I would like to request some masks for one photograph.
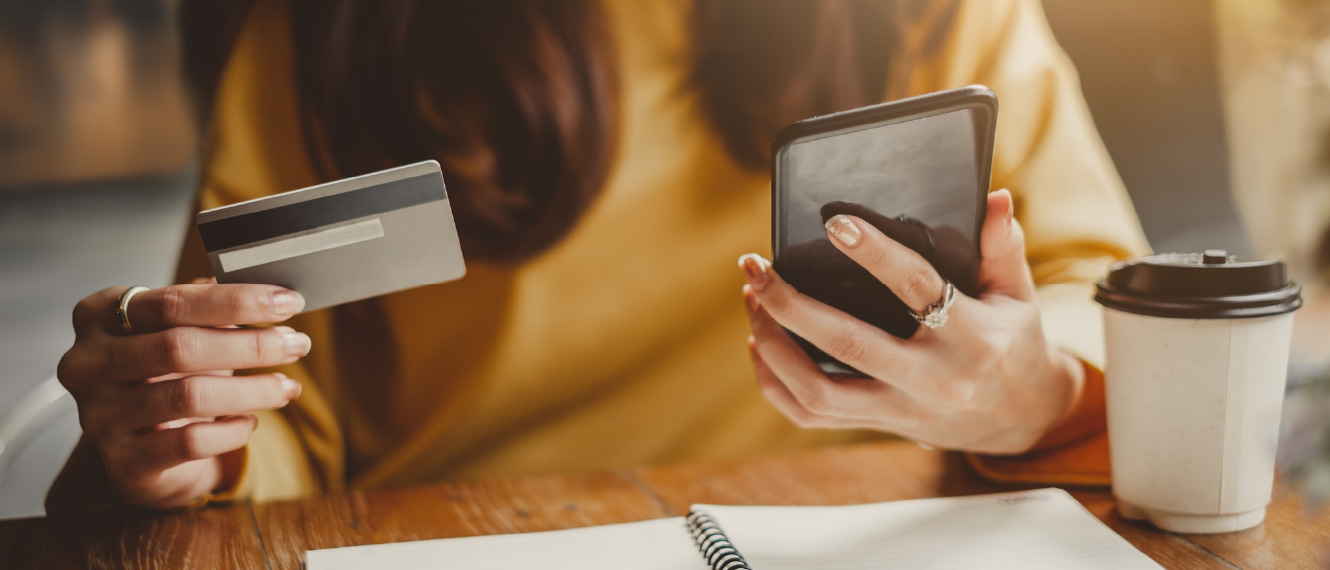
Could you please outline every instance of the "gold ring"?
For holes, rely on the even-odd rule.
[[[144,286],[135,286],[129,288],[120,296],[118,304],[115,311],[116,316],[121,326],[122,331],[126,334],[137,334],[134,328],[128,317],[128,305],[131,299],[139,293],[150,289]]]

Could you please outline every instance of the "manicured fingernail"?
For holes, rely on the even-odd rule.
[[[282,374],[282,384],[285,396],[289,400],[294,400],[301,394],[302,388],[301,383]]]
[[[312,345],[311,339],[306,334],[295,331],[289,327],[276,327],[282,334],[285,341],[288,355],[294,357],[302,357],[308,354]]]
[[[280,290],[272,293],[269,299],[273,313],[284,316],[297,314],[304,308],[305,304],[303,297],[294,291],[284,290]]]
[[[825,227],[829,235],[846,247],[856,247],[861,241],[862,233],[853,220],[844,215],[835,215],[825,222]]]
[[[760,292],[766,285],[768,281],[768,277],[766,271],[768,265],[765,259],[758,255],[753,253],[748,253],[739,258],[739,264],[745,275],[746,280],[753,289]]]
[[[748,314],[750,318],[754,317],[759,308],[759,303],[755,295],[745,292],[744,299]]]

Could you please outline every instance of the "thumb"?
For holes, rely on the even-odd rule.
[[[987,195],[987,214],[982,227],[980,239],[982,258],[979,269],[978,281],[981,294],[1000,294],[1027,301],[1034,299],[1034,285],[1028,264],[1025,257],[1025,242],[1022,228],[1014,218],[1014,205],[1011,193],[1005,188]]]

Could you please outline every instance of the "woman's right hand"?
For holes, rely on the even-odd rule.
[[[80,301],[72,312],[76,341],[59,363],[58,378],[76,400],[84,436],[101,454],[113,489],[128,503],[155,508],[181,507],[234,482],[239,473],[238,454],[230,453],[245,447],[258,420],[250,412],[284,407],[301,393],[300,383],[281,374],[233,376],[233,370],[267,367],[294,362],[310,352],[311,338],[286,326],[266,328],[236,328],[240,325],[282,322],[302,310],[305,300],[293,291],[269,285],[207,283],[173,286],[145,291],[132,297],[127,313],[135,334],[125,334],[115,312],[125,287],[107,288]]]

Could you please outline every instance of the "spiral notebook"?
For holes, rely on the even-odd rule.
[[[392,570],[447,569],[515,570],[519,569],[602,570],[629,568],[644,570],[747,570],[972,569],[1157,569],[1162,568],[1098,520],[1066,492],[1055,488],[956,498],[925,499],[849,506],[738,506],[694,505],[689,516],[632,523],[545,532],[447,539],[307,551],[306,566],[309,570],[376,568]]]

